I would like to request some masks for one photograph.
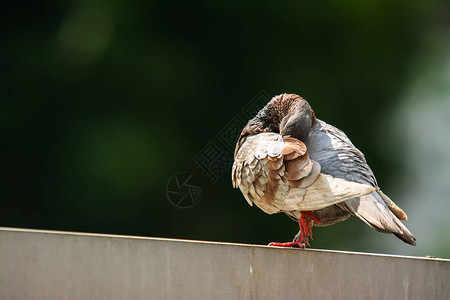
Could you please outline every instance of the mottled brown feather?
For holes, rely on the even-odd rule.
[[[301,179],[305,177],[310,173],[312,168],[312,164],[311,160],[308,160],[306,165],[301,168],[297,169],[294,169],[296,170],[289,173],[288,171],[285,175],[285,178],[289,180],[287,181],[296,181]]]
[[[280,169],[283,164],[283,158],[278,158],[280,159],[274,160],[270,159],[270,157],[269,156],[269,161],[268,164],[270,169],[272,170],[276,170]]]
[[[279,179],[280,177],[279,172],[280,174],[279,169],[270,169],[269,172],[269,178],[275,179]]]
[[[314,162],[312,166],[311,172],[305,177],[298,180],[293,180],[289,181],[290,186],[296,188],[303,188],[312,184],[317,178],[320,173],[321,169],[319,164]]]
[[[286,144],[284,150],[283,148],[283,152],[284,160],[291,160],[296,158],[305,154],[307,149],[305,144],[299,140],[294,138],[289,137],[285,137],[284,140]]]
[[[274,201],[275,196],[278,189],[280,179],[277,179],[269,178],[269,180],[266,187],[266,190],[262,198],[261,198],[264,203],[268,204],[272,204]]]
[[[269,178],[262,201],[268,204],[272,204],[275,200],[279,185],[282,172],[285,171],[284,176],[288,181],[291,186],[301,186],[301,179],[308,175],[311,172],[312,164],[308,154],[306,151],[306,147],[304,143],[297,139],[289,137],[284,137],[285,146],[282,153],[283,155],[279,158],[269,157],[268,167],[269,165]],[[282,169],[283,163],[285,167]]]
[[[286,160],[285,162],[286,172],[292,174],[302,169],[310,162],[309,156],[306,152],[304,155],[296,158],[292,160]]]

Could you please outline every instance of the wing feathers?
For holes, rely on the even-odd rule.
[[[345,217],[345,212],[349,212],[359,218],[371,227],[379,231],[387,233],[392,233],[407,243],[415,246],[415,239],[409,230],[399,221],[408,219],[406,213],[378,188],[376,180],[362,153],[355,147],[344,133],[338,129],[319,120],[312,129],[306,143],[311,158],[318,161],[322,167],[322,173],[346,180],[374,186],[377,190],[370,194],[350,199],[335,205],[336,210],[327,208],[314,212],[329,221],[324,225],[333,224],[332,219],[336,216],[336,222],[345,219],[337,216],[336,209],[343,211]]]
[[[264,133],[247,137],[235,157],[232,175],[234,186],[238,186],[249,203],[254,203],[267,213],[273,213],[292,210],[314,210],[326,207],[354,197],[358,197],[372,192],[375,188],[371,186],[345,180],[320,173],[321,169],[320,165],[309,158],[305,144],[298,140],[290,137],[286,137],[273,133]]]
[[[346,181],[342,179],[333,177],[329,175],[319,174],[316,180],[306,188],[306,194],[303,199],[298,205],[297,209],[302,211],[307,210],[315,210],[353,198],[369,194],[375,190],[375,188],[371,186],[354,182]]]

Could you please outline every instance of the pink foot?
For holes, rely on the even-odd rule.
[[[273,242],[269,243],[268,246],[285,247],[294,247],[305,248],[305,244],[304,244],[299,241],[295,241],[297,242],[287,242],[283,243]]]
[[[294,247],[305,248],[306,246],[310,246],[309,241],[309,237],[312,241],[312,228],[315,222],[319,224],[322,222],[318,217],[316,217],[312,211],[302,211],[299,221],[300,233],[301,231],[300,239],[293,242],[288,242],[282,243],[272,242],[268,244],[268,246],[287,247]]]

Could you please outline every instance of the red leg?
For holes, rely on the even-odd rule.
[[[301,233],[300,239],[293,242],[280,243],[274,242],[269,243],[269,246],[288,247],[294,247],[296,246],[301,248],[305,248],[305,246],[310,246],[309,242],[309,238],[313,239],[312,238],[312,228],[315,222],[320,224],[321,220],[315,216],[312,211],[302,211],[299,221],[299,225]]]
[[[320,224],[321,220],[315,216],[313,212],[311,211],[303,211],[299,220],[299,226],[301,231],[300,242],[304,243],[306,246],[310,246],[309,242],[309,238],[313,239],[312,236],[312,228],[315,222]]]

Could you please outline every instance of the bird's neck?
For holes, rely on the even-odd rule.
[[[284,117],[290,113],[298,109],[302,104],[307,103],[303,98],[297,95],[293,94],[282,94],[272,98],[272,100],[262,109],[259,112],[253,119],[251,119],[241,133],[241,137],[244,136],[257,134],[265,132],[271,132],[280,133],[280,125]]]

